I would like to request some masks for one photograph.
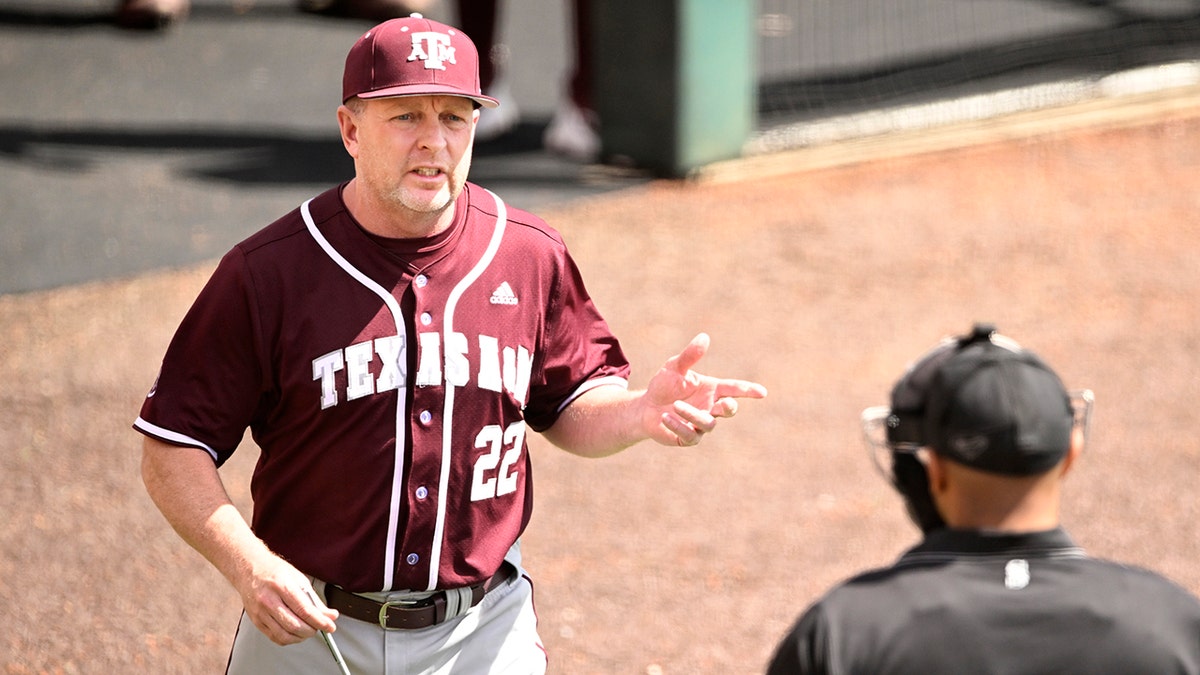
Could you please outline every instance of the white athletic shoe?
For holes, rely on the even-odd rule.
[[[601,143],[598,131],[599,119],[593,111],[582,109],[569,99],[559,107],[543,135],[543,146],[552,152],[583,162],[595,161],[599,155]]]
[[[513,130],[519,122],[520,112],[515,100],[505,81],[497,80],[483,93],[501,102],[497,108],[480,108],[480,117],[475,129],[475,141],[480,142],[485,142],[496,139]]]

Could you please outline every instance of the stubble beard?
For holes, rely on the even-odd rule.
[[[471,153],[469,149],[461,160],[458,168],[448,175],[444,188],[431,198],[422,197],[402,183],[393,186],[389,189],[379,190],[378,192],[384,200],[394,208],[425,216],[434,216],[439,215],[452,207],[463,190],[471,159]]]
[[[385,194],[386,201],[397,208],[421,215],[436,215],[446,210],[455,200],[461,189],[455,190],[453,185],[447,185],[446,189],[442,190],[431,199],[418,198],[404,186],[394,188],[390,193]]]

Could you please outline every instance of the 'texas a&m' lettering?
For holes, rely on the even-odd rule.
[[[424,32],[413,32],[412,37],[412,51],[406,60],[411,61],[419,60],[423,61],[426,69],[446,70],[446,63],[457,64],[455,56],[455,48],[451,46],[452,42],[449,35],[442,33],[428,31]]]
[[[366,396],[399,388],[407,383],[407,360],[405,343],[397,336],[387,336],[354,344],[317,357],[312,362],[312,379],[320,383],[320,401],[322,410],[335,406],[340,402],[337,373],[345,371],[345,400],[350,401]],[[476,383],[479,388],[497,392],[506,391],[522,404],[526,403],[532,367],[532,353],[524,346],[501,348],[497,338],[479,334],[477,341]],[[419,386],[436,386],[444,383],[450,386],[463,387],[470,382],[472,365],[467,335],[460,333],[449,333],[443,346],[441,332],[418,333],[419,360],[415,383]],[[370,367],[377,359],[381,365],[379,375],[374,376]]]

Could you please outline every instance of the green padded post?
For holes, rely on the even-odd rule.
[[[600,117],[602,156],[605,161],[629,164],[671,176],[682,176],[706,163],[738,157],[756,122],[756,107],[754,3],[749,0],[596,0],[591,3],[594,56],[593,72],[594,104]]]

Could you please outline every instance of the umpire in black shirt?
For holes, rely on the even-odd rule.
[[[892,390],[891,407],[867,409],[862,420],[878,463],[904,497],[910,514],[924,532],[924,540],[888,568],[864,573],[838,586],[806,611],[777,648],[768,675],[823,673],[855,675],[1022,674],[1185,674],[1200,675],[1200,601],[1179,586],[1149,571],[1088,557],[1061,528],[1059,520],[1060,484],[1083,448],[1092,401],[1090,391],[1069,394],[1046,363],[985,325],[977,325],[970,334],[943,342],[911,366]]]

